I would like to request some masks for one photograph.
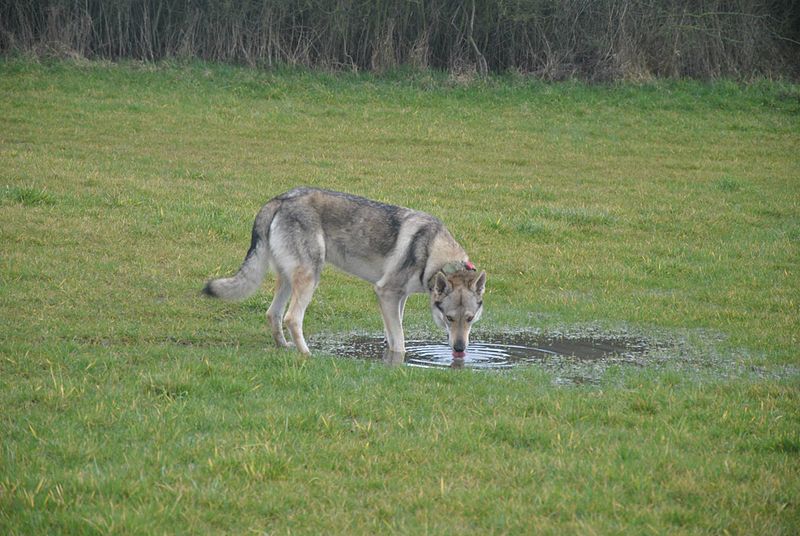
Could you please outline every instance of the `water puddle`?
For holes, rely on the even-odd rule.
[[[460,368],[489,371],[512,370],[519,367],[532,366],[552,373],[554,384],[568,386],[599,385],[611,366],[626,366],[656,368],[668,367],[699,376],[710,374],[716,377],[800,378],[800,368],[793,366],[781,368],[765,368],[749,364],[749,354],[743,350],[719,352],[716,347],[725,338],[714,332],[695,331],[689,332],[642,331],[632,328],[609,331],[592,326],[565,326],[548,331],[474,332],[465,359],[455,359],[445,341],[435,339],[406,341],[406,354],[387,352],[383,336],[355,334],[342,338],[338,337],[317,339],[317,348],[335,356],[383,362],[387,364],[429,368]]]
[[[445,367],[500,370],[528,364],[553,365],[567,362],[602,363],[639,363],[653,345],[642,338],[628,337],[551,337],[526,333],[514,333],[483,337],[470,343],[466,356],[462,359],[453,359],[450,347],[445,343],[418,340],[406,341],[406,355],[385,351],[385,344],[382,337],[366,336],[354,336],[344,341],[332,353],[345,357],[368,359],[381,359],[392,364],[404,363],[409,366],[434,368]]]

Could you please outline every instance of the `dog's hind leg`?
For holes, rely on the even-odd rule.
[[[287,304],[292,294],[292,287],[288,278],[277,271],[276,274],[276,282],[275,293],[271,304],[267,312],[267,317],[274,340],[279,347],[288,347],[289,345],[286,340],[283,331],[282,317]]]
[[[302,353],[308,355],[310,352],[303,335],[303,322],[305,311],[310,302],[319,279],[319,276],[307,268],[303,267],[297,267],[292,274],[291,279],[291,299],[288,310],[284,319],[289,330],[296,348]]]

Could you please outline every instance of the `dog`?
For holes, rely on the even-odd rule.
[[[383,319],[388,350],[401,355],[406,351],[402,323],[406,301],[410,294],[427,292],[430,297],[430,308],[435,323],[446,330],[453,357],[462,360],[468,347],[470,328],[482,315],[486,273],[477,271],[465,252],[439,219],[421,211],[385,204],[350,194],[312,188],[296,188],[272,199],[261,208],[254,220],[250,247],[242,264],[235,276],[208,281],[203,290],[205,294],[227,300],[242,300],[257,291],[269,267],[276,273],[276,290],[267,314],[273,338],[279,347],[289,347],[282,328],[285,322],[296,350],[310,355],[303,333],[303,322],[306,309],[319,282],[323,266],[327,262],[374,285]]]

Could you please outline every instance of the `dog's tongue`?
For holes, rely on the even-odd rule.
[[[455,351],[452,352],[452,357],[455,359],[463,359],[465,356],[465,352],[463,351],[459,352]]]

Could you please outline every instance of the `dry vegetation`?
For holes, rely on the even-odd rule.
[[[35,0],[0,3],[0,50],[110,59],[128,58],[154,60],[169,57],[187,57],[263,66],[288,64],[335,69],[384,71],[399,68],[444,69],[465,77],[512,70],[552,80],[576,77],[592,80],[647,79],[654,77],[737,78],[796,76],[800,59],[800,11],[792,0],[667,0],[474,0],[470,2],[361,0],[247,0],[239,2],[193,2],[189,0]]]

